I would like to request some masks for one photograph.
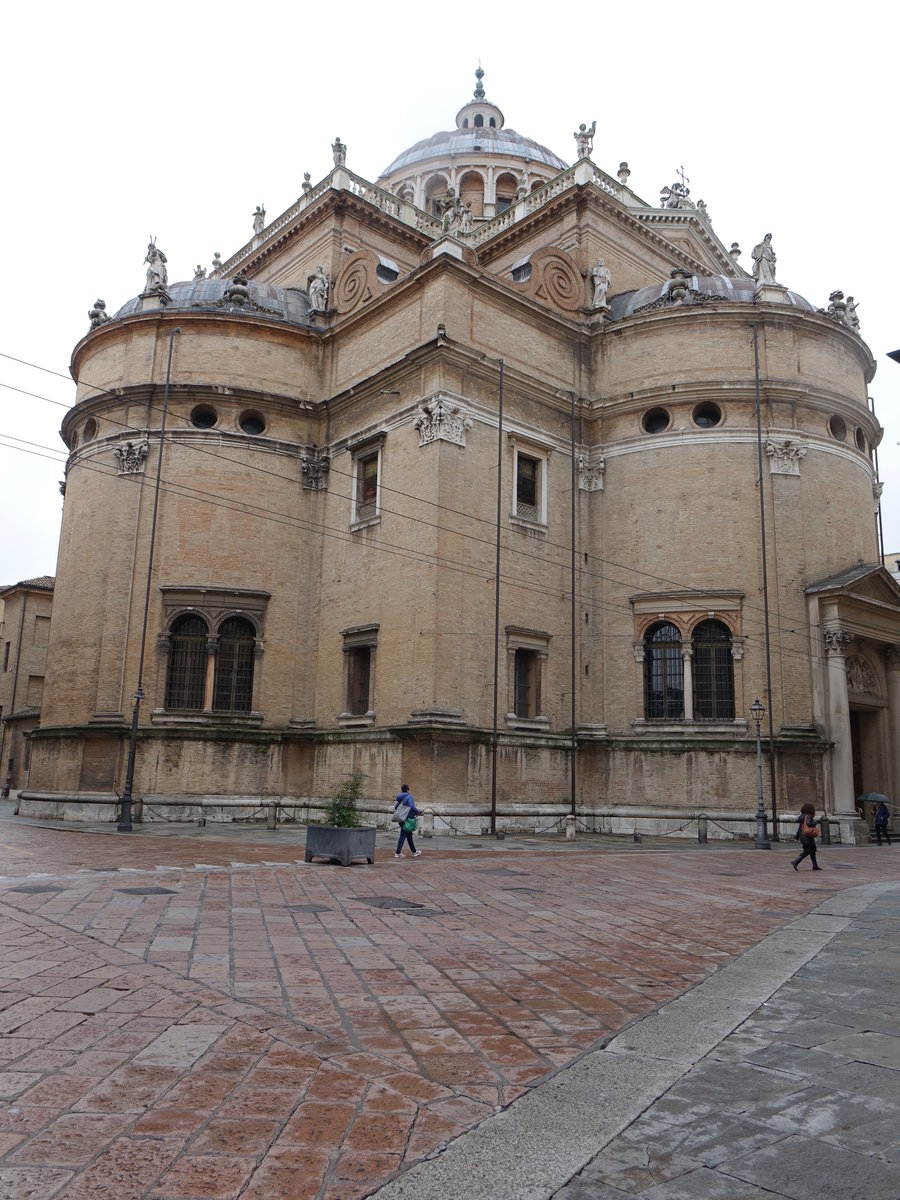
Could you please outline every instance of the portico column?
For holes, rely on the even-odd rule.
[[[830,757],[831,769],[831,802],[834,815],[857,817],[854,796],[851,735],[846,667],[846,650],[855,638],[853,634],[838,628],[824,631],[825,650],[827,663],[827,735],[834,744]]]
[[[693,700],[692,657],[692,647],[683,647],[681,652],[683,661],[683,686],[684,720],[694,720]]]
[[[895,805],[900,799],[900,644],[885,646],[884,653],[888,699],[888,736],[891,776],[891,798]]]

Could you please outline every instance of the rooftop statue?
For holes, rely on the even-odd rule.
[[[308,294],[311,306],[316,312],[326,312],[329,288],[329,282],[322,266],[318,265],[314,276],[310,278],[308,285]]]
[[[207,272],[205,267],[200,264],[196,265],[193,280],[198,281],[206,279]]]
[[[92,330],[107,322],[111,319],[109,315],[106,311],[106,305],[104,299],[97,299],[88,314],[90,321]]]
[[[262,206],[257,206],[253,215],[253,229],[254,235],[261,235],[265,224],[266,209]]]
[[[857,313],[858,302],[855,303],[853,295],[848,295],[846,299],[846,306],[844,319],[844,323],[855,332],[859,332],[860,325]]]
[[[334,158],[334,166],[339,167],[344,166],[346,162],[347,145],[343,144],[338,136],[332,145],[332,149]]]
[[[591,269],[590,274],[593,290],[591,304],[591,310],[608,308],[607,297],[612,280],[611,274],[602,257],[599,257],[595,266]]]
[[[769,284],[778,285],[775,276],[776,256],[771,242],[772,234],[767,232],[762,242],[753,247],[752,254],[754,265],[753,276],[758,286]]]
[[[584,123],[580,124],[578,129],[573,135],[576,141],[577,155],[578,159],[587,158],[592,153],[593,145],[593,138],[596,131],[596,120],[594,120],[588,130]]]
[[[168,282],[166,262],[166,256],[156,246],[152,240],[148,245],[147,254],[144,261],[148,266],[146,278],[145,291],[149,292],[164,289]]]

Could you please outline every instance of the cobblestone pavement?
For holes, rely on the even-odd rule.
[[[848,886],[897,878],[894,849],[826,847],[822,874],[794,873],[787,862],[793,844],[764,853],[747,846],[633,846],[607,838],[575,841],[431,839],[421,859],[394,862],[389,835],[380,835],[375,866],[303,864],[302,831],[138,829],[134,835],[64,830],[16,819],[0,809],[0,1199],[5,1200],[187,1200],[240,1198],[350,1200],[370,1194],[397,1174],[509,1105],[629,1023],[696,985],[769,934]]]

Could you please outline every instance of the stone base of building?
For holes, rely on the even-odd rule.
[[[597,805],[577,805],[574,824],[576,838],[606,836],[636,840],[646,837],[689,842],[753,842],[756,835],[756,811],[714,808],[697,813],[666,806]],[[266,822],[274,805],[276,824],[294,828],[320,822],[328,801],[325,797],[249,796],[240,797],[167,795],[134,799],[133,822],[143,824],[257,825]],[[77,797],[47,793],[24,792],[19,796],[17,814],[26,818],[79,824],[116,823],[119,819],[119,801],[116,795],[82,794]],[[561,804],[521,805],[499,804],[493,822],[496,833],[506,837],[565,837],[570,806]],[[492,834],[490,806],[423,805],[419,837],[480,837]],[[866,822],[834,816],[829,819],[830,842],[848,845],[868,844],[870,829]],[[395,831],[390,821],[391,799],[374,806],[360,805],[363,820],[379,829]],[[794,812],[778,820],[780,841],[791,842],[797,825]],[[771,817],[767,814],[768,828],[771,837]]]

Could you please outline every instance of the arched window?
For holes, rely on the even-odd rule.
[[[679,719],[684,717],[684,689],[682,647],[681,634],[677,627],[669,623],[660,622],[654,625],[647,631],[644,640],[645,718],[650,719]]]
[[[249,621],[241,617],[232,617],[223,622],[219,630],[217,641],[213,709],[219,712],[250,712],[252,705],[253,659],[255,643],[255,629]]]
[[[199,711],[203,710],[206,672],[208,630],[205,621],[197,615],[186,615],[177,619],[171,627],[166,690],[166,708],[170,710]]]
[[[733,719],[735,715],[732,639],[730,630],[722,622],[707,619],[695,628],[692,639],[693,653],[692,657],[695,718],[703,719]]]

